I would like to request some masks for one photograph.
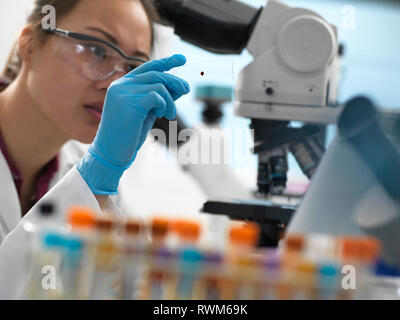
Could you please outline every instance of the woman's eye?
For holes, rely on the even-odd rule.
[[[104,58],[104,60],[107,56],[106,51],[103,47],[97,46],[89,46],[88,49],[97,57]]]
[[[132,71],[138,67],[137,65],[126,65],[125,69],[126,71],[126,73],[128,73]]]

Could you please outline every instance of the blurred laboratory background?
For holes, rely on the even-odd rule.
[[[391,109],[399,109],[398,86],[400,79],[400,39],[397,34],[400,27],[400,2],[383,0],[376,1],[360,0],[286,0],[285,3],[292,6],[308,8],[317,12],[325,19],[338,27],[339,42],[343,46],[342,67],[338,102],[341,103],[358,94],[367,94],[380,108]],[[164,162],[162,146],[154,142],[149,138],[142,152],[122,182],[126,192],[120,196],[124,210],[134,215],[145,217],[150,214],[197,215],[204,202],[210,197],[193,174],[189,174],[171,157]],[[188,127],[202,128],[204,103],[196,98],[196,90],[199,86],[216,85],[233,88],[239,71],[253,59],[246,50],[240,55],[219,55],[210,53],[180,40],[170,28],[159,26],[158,31],[158,43],[155,58],[175,53],[184,54],[188,60],[187,65],[177,72],[189,82],[192,88],[192,92],[177,102],[179,115]],[[243,133],[245,142],[233,147],[233,161],[226,167],[236,176],[242,187],[250,192],[256,187],[257,171],[257,160],[251,153],[251,135],[249,129],[250,120],[235,116],[232,102],[228,101],[222,107],[223,115],[219,129],[236,129]],[[33,0],[0,0],[0,63],[1,69],[23,24]],[[290,156],[288,180],[293,189],[301,193],[309,183],[292,156]],[[266,6],[266,0],[242,0],[247,4],[257,7]],[[328,143],[334,135],[335,128],[331,126],[328,131]]]

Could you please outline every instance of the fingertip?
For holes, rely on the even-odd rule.
[[[166,112],[164,116],[166,119],[171,121],[175,119],[177,114],[176,106],[174,102],[173,103],[168,105]]]
[[[189,83],[185,80],[181,78],[179,79],[180,81],[180,93],[183,94],[188,94],[191,90]]]
[[[171,121],[176,119],[177,115],[177,112],[176,107],[174,107],[171,114],[170,113],[169,118],[166,118]]]
[[[186,81],[182,79],[181,84],[179,89],[179,93],[182,95],[184,95],[188,94],[191,90],[190,86]]]
[[[185,81],[186,88],[187,92],[184,94],[186,94],[190,93],[191,89],[190,84],[189,83]]]
[[[171,61],[175,64],[173,65],[179,66],[183,66],[186,62],[187,60],[185,56],[181,54],[174,54],[174,55],[170,57]]]
[[[167,114],[165,117],[167,120],[172,121],[176,119],[176,111],[174,114],[170,115],[167,116]]]

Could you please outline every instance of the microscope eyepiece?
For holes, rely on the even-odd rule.
[[[262,9],[258,9],[236,0],[154,0],[154,4],[158,10],[162,23],[168,25],[173,26],[177,35],[183,40],[208,51],[220,54],[238,54],[242,52],[250,38]]]
[[[159,14],[161,19],[161,23],[172,26],[176,25],[175,24],[175,19],[179,9],[183,4],[184,0],[153,0],[153,2]]]

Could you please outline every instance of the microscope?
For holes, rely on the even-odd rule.
[[[239,116],[250,118],[255,140],[254,153],[258,155],[258,193],[263,196],[282,194],[286,187],[288,166],[287,161],[288,152],[292,153],[306,176],[311,179],[324,153],[324,125],[335,122],[339,110],[336,105],[340,58],[336,27],[331,25],[316,13],[306,9],[293,8],[275,0],[269,1],[265,8],[257,9],[237,1],[191,0],[187,1],[175,0],[154,1],[159,10],[163,23],[173,26],[176,34],[186,41],[211,52],[222,54],[239,54],[246,48],[255,59],[241,71],[235,89],[235,113]],[[290,127],[291,120],[306,123],[300,128]]]
[[[330,206],[334,211],[343,200],[339,197],[330,197],[327,192],[323,202],[319,198],[324,191],[334,189],[323,187],[323,183],[338,186],[327,180],[328,176],[335,180],[334,170],[329,174],[319,175],[318,183],[313,180],[322,159],[326,162],[324,143],[324,129],[327,124],[335,124],[343,112],[343,106],[338,106],[337,97],[342,49],[338,42],[337,29],[312,10],[291,7],[277,0],[269,0],[266,6],[258,9],[234,0],[155,0],[163,23],[174,27],[175,33],[185,41],[211,52],[221,54],[239,54],[246,48],[254,60],[240,72],[235,89],[235,115],[251,119],[255,143],[253,152],[258,155],[258,170],[257,187],[259,196],[269,196],[283,193],[286,187],[288,166],[287,158],[289,151],[293,154],[303,172],[312,182],[311,187],[299,208],[271,203],[263,199],[248,201],[235,200],[211,201],[204,204],[203,212],[227,215],[232,218],[256,221],[262,226],[263,234],[262,245],[275,246],[283,231],[295,232],[328,231],[333,222],[322,221],[323,214],[316,218],[317,211],[329,211],[333,220],[335,215],[323,206]],[[343,219],[334,225],[348,224],[341,229],[351,228],[350,234],[355,233],[354,223]],[[360,195],[350,192],[345,198],[356,204]],[[303,123],[301,127],[290,126],[292,121]],[[340,188],[352,184],[342,180]]]
[[[340,110],[337,106],[336,101],[340,67],[340,50],[336,27],[327,22],[315,12],[305,9],[291,7],[277,0],[270,0],[265,7],[258,9],[235,0],[154,0],[155,4],[159,11],[163,24],[172,26],[179,37],[183,40],[208,51],[220,54],[239,54],[246,48],[253,57],[253,61],[241,71],[235,89],[235,114],[250,119],[255,141],[253,152],[258,155],[258,169],[257,188],[260,201],[222,200],[205,202],[202,212],[227,215],[233,219],[241,219],[259,222],[262,228],[261,245],[268,246],[276,246],[296,207],[276,204],[263,199],[269,196],[282,194],[286,188],[288,167],[288,152],[292,153],[306,176],[311,180],[324,153],[324,133],[326,124],[334,123]],[[302,127],[291,127],[291,120],[303,123]]]
[[[277,0],[270,0],[265,7],[258,9],[235,0],[154,0],[160,14],[162,23],[173,27],[177,35],[183,40],[208,51],[220,54],[239,54],[246,48],[253,57],[253,61],[240,72],[235,89],[235,114],[250,119],[255,141],[253,152],[258,155],[258,164],[257,193],[261,200],[244,201],[240,200],[218,200],[205,202],[202,212],[227,215],[233,219],[241,219],[259,222],[262,228],[261,244],[265,246],[276,246],[296,207],[276,204],[266,200],[267,196],[283,194],[286,188],[288,167],[288,152],[292,153],[306,176],[311,180],[325,151],[324,142],[325,125],[335,122],[340,110],[336,103],[340,66],[340,53],[336,27],[327,22],[315,12],[305,9],[291,7]],[[303,123],[301,127],[291,127],[291,120]]]

